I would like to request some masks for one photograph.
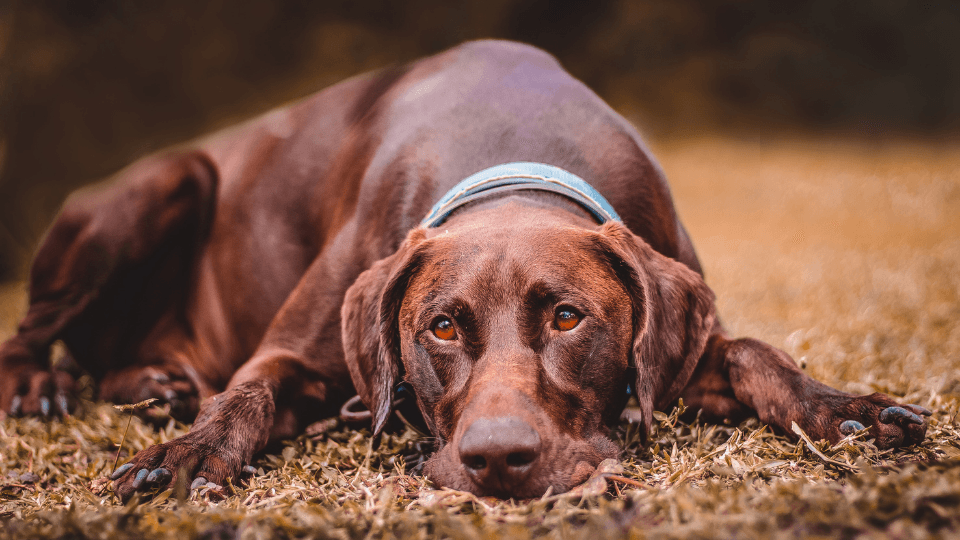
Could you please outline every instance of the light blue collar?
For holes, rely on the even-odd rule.
[[[514,162],[487,168],[468,177],[457,184],[438,201],[420,224],[428,228],[439,226],[457,208],[480,197],[504,191],[523,190],[537,190],[554,192],[566,196],[579,204],[585,209],[601,224],[610,221],[621,221],[619,216],[607,200],[584,180],[569,172],[554,166],[532,162]]]

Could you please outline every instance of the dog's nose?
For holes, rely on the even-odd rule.
[[[473,422],[466,430],[462,437],[458,447],[460,459],[469,475],[479,486],[495,491],[508,492],[513,488],[523,483],[531,471],[541,452],[541,441],[539,433],[528,423],[516,417],[500,417],[498,418],[481,418]]]

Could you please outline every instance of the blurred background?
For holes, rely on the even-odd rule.
[[[206,3],[193,0],[0,0],[0,279],[22,278],[39,238],[69,191],[109,174],[139,156],[306,95],[356,73],[438,51],[470,38],[497,37],[526,41],[548,50],[657,143],[710,133],[757,140],[784,133],[872,140],[894,137],[924,140],[950,139],[960,126],[960,4],[919,0],[649,0],[488,0],[484,2],[419,0],[214,0]]]

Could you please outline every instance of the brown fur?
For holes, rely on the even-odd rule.
[[[165,470],[153,484],[175,482],[181,473],[223,484],[270,441],[295,435],[357,393],[373,413],[375,431],[382,429],[390,415],[395,385],[402,380],[411,387],[425,423],[440,443],[424,470],[441,485],[489,495],[524,497],[568,489],[587,478],[601,460],[618,452],[606,435],[625,405],[628,384],[642,407],[642,423],[649,429],[653,410],[670,406],[679,396],[714,420],[754,414],[781,431],[795,422],[813,437],[838,441],[843,420],[861,421],[884,447],[921,441],[927,428],[913,405],[884,424],[877,416],[896,403],[881,395],[857,397],[831,389],[805,376],[784,353],[755,340],[728,338],[716,317],[712,292],[704,284],[691,242],[676,216],[664,177],[632,127],[542,51],[514,43],[477,41],[400,68],[355,78],[230,130],[130,166],[105,188],[71,196],[36,256],[31,276],[30,308],[16,335],[0,347],[0,410],[20,414],[67,413],[73,379],[44,365],[49,345],[62,338],[74,358],[100,381],[100,397],[121,402],[156,397],[170,401],[184,418],[200,412],[189,435],[139,452],[118,475],[116,489],[125,498],[149,485],[140,470]],[[577,204],[553,194],[520,191],[484,199],[459,209],[438,229],[417,227],[431,205],[459,180],[488,166],[515,161],[537,161],[561,167],[587,180],[619,210],[624,222],[598,225]],[[551,321],[561,306],[573,307],[583,316],[575,329],[561,332]],[[441,315],[452,319],[458,339],[446,343],[433,337],[429,327]]]

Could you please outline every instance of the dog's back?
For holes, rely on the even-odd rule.
[[[416,226],[433,203],[460,180],[478,171],[503,162],[530,161],[555,164],[589,181],[618,208],[625,224],[659,251],[699,271],[700,266],[676,216],[665,179],[632,126],[543,50],[514,42],[475,41],[418,62],[355,77],[301,101],[200,141],[198,147],[210,157],[219,174],[217,214],[207,251],[200,260],[196,295],[219,302],[216,316],[232,319],[226,326],[241,329],[226,354],[235,366],[249,356],[272,317],[316,256],[335,242],[352,244],[351,259],[343,263],[353,271],[337,276],[344,292],[359,272],[396,250],[408,231]],[[232,339],[219,331],[215,341],[226,343]],[[201,320],[196,325],[213,330],[213,325]]]

